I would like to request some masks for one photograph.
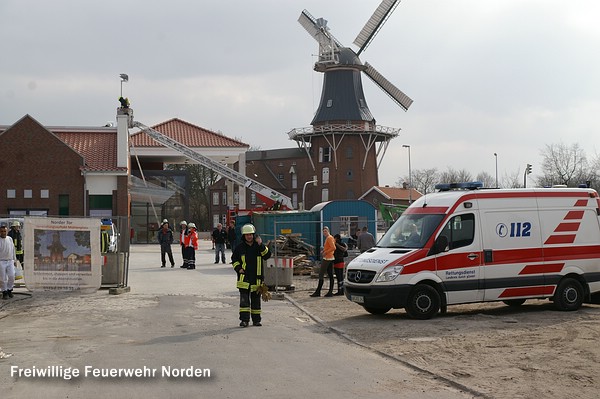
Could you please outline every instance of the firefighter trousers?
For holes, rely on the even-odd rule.
[[[251,318],[253,323],[261,322],[261,298],[260,294],[256,291],[252,292],[248,289],[243,289],[239,288],[240,295],[240,299],[239,316],[239,320],[249,322]]]

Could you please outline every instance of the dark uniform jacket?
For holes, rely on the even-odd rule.
[[[251,292],[256,291],[257,287],[262,284],[264,277],[263,261],[269,258],[271,254],[269,250],[264,244],[259,245],[254,241],[250,246],[244,241],[237,245],[232,255],[232,264],[238,275],[237,284],[237,288],[242,289],[250,289]],[[240,273],[240,269],[244,269],[245,273]]]

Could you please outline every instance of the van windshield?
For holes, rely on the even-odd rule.
[[[444,216],[443,214],[413,214],[405,215],[403,214],[390,228],[377,244],[377,247],[390,248],[422,248],[427,242],[436,228],[442,220]]]

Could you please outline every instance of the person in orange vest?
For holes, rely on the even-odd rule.
[[[198,250],[198,236],[196,227],[195,223],[188,223],[188,233],[185,237],[184,241],[185,249],[184,261],[187,265],[187,269],[190,270],[195,269],[195,251]]]
[[[330,233],[329,229],[326,225],[323,229],[323,234],[325,238],[325,243],[322,252],[322,258],[319,273],[318,287],[314,293],[309,296],[319,298],[324,281],[324,275],[326,271],[329,278],[329,289],[325,297],[329,297],[333,296],[333,290],[334,280],[333,273],[334,253],[336,248],[335,239]]]

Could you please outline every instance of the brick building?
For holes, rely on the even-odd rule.
[[[11,126],[0,126],[0,148],[4,149],[0,162],[0,215],[15,216],[29,215],[54,216],[128,216],[128,158],[119,158],[117,149],[118,133],[116,127],[45,127],[29,115],[25,116]]]

